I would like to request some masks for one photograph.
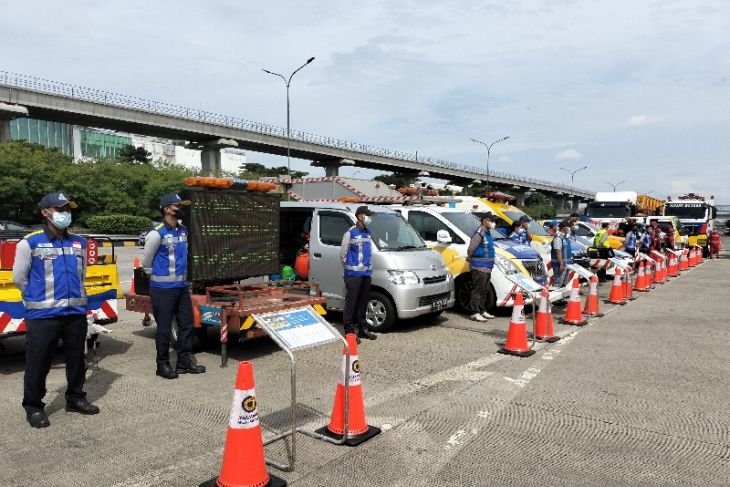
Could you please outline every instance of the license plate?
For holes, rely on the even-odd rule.
[[[444,298],[437,300],[432,303],[431,306],[432,311],[440,311],[446,309],[448,304],[448,300],[447,298]]]

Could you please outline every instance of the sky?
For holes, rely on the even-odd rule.
[[[7,4],[0,15],[0,69],[215,112],[279,126],[287,124],[284,81],[261,72],[263,68],[288,75],[313,55],[316,59],[294,77],[291,86],[292,129],[484,167],[487,151],[469,138],[491,141],[510,136],[492,148],[489,169],[570,184],[569,170],[588,167],[575,175],[575,186],[594,191],[611,191],[610,183],[620,183],[618,190],[634,190],[661,197],[692,191],[730,203],[730,0],[638,0],[392,1],[346,2],[333,0],[260,2],[236,1],[181,2],[162,0],[95,2],[42,0]],[[285,166],[285,158],[249,152],[248,161]],[[294,160],[291,167],[323,176],[322,168],[309,168],[308,161]],[[371,178],[377,172],[347,167],[340,174]]]

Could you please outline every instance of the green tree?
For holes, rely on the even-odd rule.
[[[131,145],[126,145],[120,149],[118,156],[119,159],[124,162],[136,164],[145,164],[150,162],[152,154],[143,147],[136,147],[130,144]]]
[[[288,170],[286,166],[282,166],[270,168],[258,163],[247,163],[242,171],[238,175],[239,178],[249,180],[256,180],[262,177],[276,177],[287,174]],[[308,172],[296,171],[291,171],[291,177],[294,179],[302,178],[308,175]]]
[[[548,198],[544,194],[537,192],[532,193],[526,198],[524,210],[527,214],[536,219],[552,219],[557,215],[557,211]]]
[[[397,173],[390,174],[382,174],[374,177],[373,179],[381,182],[387,185],[393,185],[397,188],[407,187],[409,182],[406,177]]]

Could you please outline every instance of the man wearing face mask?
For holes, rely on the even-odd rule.
[[[472,237],[467,250],[467,256],[470,264],[472,285],[471,298],[471,307],[474,312],[471,318],[476,321],[483,322],[495,317],[486,310],[487,296],[490,288],[489,284],[495,258],[495,249],[491,229],[495,228],[492,214],[485,214],[481,220],[481,224]]]
[[[340,255],[344,270],[344,278],[346,289],[345,305],[343,316],[345,333],[357,333],[357,341],[363,338],[373,340],[378,337],[367,329],[366,311],[371,284],[372,268],[372,247],[371,236],[367,226],[369,219],[374,213],[365,206],[359,206],[355,212],[357,223],[343,235],[341,244]]]
[[[561,288],[565,286],[565,281],[568,274],[568,270],[567,266],[573,263],[572,258],[572,248],[570,236],[571,234],[571,225],[570,221],[562,221],[559,225],[559,233],[551,243],[551,262],[553,270],[553,288]]]
[[[187,276],[187,246],[188,232],[186,227],[179,223],[182,213],[181,207],[191,203],[183,200],[177,194],[171,193],[161,197],[160,204],[163,221],[146,235],[144,252],[141,265],[150,275],[150,294],[153,310],[153,315],[157,325],[155,338],[156,344],[157,375],[166,379],[177,379],[179,374],[199,374],[205,372],[205,367],[196,364],[192,352],[192,339],[193,317],[192,304]],[[177,359],[175,370],[170,366],[169,353],[173,318],[177,320],[178,337],[175,344]]]
[[[54,351],[60,338],[63,342],[66,366],[67,388],[65,393],[66,411],[90,415],[98,414],[99,408],[89,403],[83,390],[85,379],[85,364],[84,351],[87,328],[87,300],[84,284],[86,269],[86,240],[67,231],[72,219],[71,209],[78,207],[60,191],[45,195],[39,205],[46,224],[44,229],[30,233],[18,243],[13,270],[13,282],[21,290],[26,311],[26,358],[23,405],[29,424],[35,428],[42,428],[50,425],[42,400],[46,393],[46,379],[52,364]]]

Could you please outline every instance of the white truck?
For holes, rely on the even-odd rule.
[[[670,196],[664,204],[664,215],[677,217],[682,227],[682,233],[688,236],[688,246],[702,248],[704,256],[709,256],[709,235],[714,229],[714,220],[717,215],[717,210],[715,206],[714,195],[707,200],[702,196],[692,193],[688,193],[674,200]]]

